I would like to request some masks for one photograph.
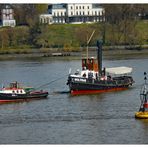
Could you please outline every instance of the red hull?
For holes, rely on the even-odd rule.
[[[0,104],[4,103],[15,102],[21,102],[27,100],[25,99],[19,99],[15,100],[0,100]]]
[[[9,100],[0,100],[0,104],[7,103],[12,103],[19,102],[17,103],[22,102],[28,101],[26,102],[33,100],[39,100],[44,98],[30,98],[32,99],[25,98],[27,99],[23,98],[25,99],[17,99],[11,100],[13,99]],[[45,99],[46,99],[46,98],[45,97]]]
[[[95,94],[99,93],[108,92],[116,91],[125,90],[129,88],[123,87],[121,88],[114,88],[102,90],[71,90],[71,94],[73,95],[77,95],[90,94]]]

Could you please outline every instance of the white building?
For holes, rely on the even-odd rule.
[[[2,26],[8,26],[15,27],[16,26],[16,22],[14,18],[14,12],[12,8],[11,9],[10,5],[6,5],[5,8],[3,8],[1,12],[2,16],[1,14],[2,18]]]
[[[46,24],[52,24],[53,22],[53,18],[51,14],[41,14],[39,17],[41,23]]]
[[[41,23],[45,23],[46,22],[45,20],[49,18],[50,15],[50,22],[49,20],[48,24],[57,23],[83,23],[94,22],[98,22],[105,21],[105,12],[104,8],[103,8],[98,4],[89,4],[75,3],[72,3],[68,4],[53,4],[48,6],[48,14],[40,15],[40,21]]]

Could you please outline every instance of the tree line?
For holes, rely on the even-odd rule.
[[[148,5],[146,4],[115,4],[113,5],[104,5],[105,10],[106,14],[106,21],[109,25],[110,23],[110,30],[112,38],[111,42],[113,45],[116,44],[118,45],[118,43],[126,45],[129,44],[141,44],[141,40],[138,39],[141,37],[140,29],[139,31],[137,27],[139,21],[141,20],[142,16],[148,15],[147,13]],[[104,23],[104,27],[106,27],[105,25]]]
[[[141,22],[140,16],[144,16],[148,7],[148,4],[101,4],[105,9],[105,21],[93,24],[87,24],[75,25],[69,24],[61,25],[57,25],[39,24],[39,14],[47,12],[48,4],[13,4],[12,6],[14,10],[15,14],[15,18],[17,23],[17,27],[12,28],[8,27],[0,27],[0,49],[11,48],[24,48],[28,47],[43,48],[54,48],[52,47],[64,48],[65,50],[69,49],[73,50],[73,48],[86,46],[86,43],[88,38],[95,29],[95,33],[89,45],[94,46],[97,39],[102,39],[105,46],[106,45],[129,45],[142,44],[147,43],[148,39],[148,35],[145,31],[146,27],[145,24],[139,27],[139,22]],[[0,4],[1,9],[5,4]],[[143,33],[142,28],[144,31]]]

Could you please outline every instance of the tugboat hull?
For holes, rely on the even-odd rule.
[[[128,88],[126,87],[117,87],[119,88],[115,87],[117,88],[110,88],[102,90],[71,90],[71,94],[74,95],[80,95],[91,94],[95,94],[107,92],[118,91],[122,90],[126,90]]]
[[[0,97],[0,103],[5,102],[17,102],[27,100],[35,99],[39,99],[46,98],[48,96],[48,92],[32,92],[34,93],[24,94],[2,94],[1,92]]]
[[[70,91],[72,95],[91,94],[107,92],[123,90],[126,90],[131,84],[132,86],[133,80],[131,77],[122,77],[121,79],[114,81],[115,80],[109,81],[93,80],[83,79],[82,81],[82,78],[78,80],[78,78],[69,77],[68,83],[67,84],[69,85]]]

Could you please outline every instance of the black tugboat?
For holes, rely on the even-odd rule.
[[[98,40],[97,45],[98,50],[97,59],[93,58],[83,58],[82,61],[82,69],[81,73],[78,69],[75,73],[76,74],[69,74],[67,82],[67,86],[68,84],[70,89],[71,94],[75,95],[84,94],[91,94],[104,92],[113,91],[124,90],[126,89],[134,83],[133,79],[131,75],[132,71],[132,68],[128,67],[120,67],[108,68],[104,68],[102,71],[102,44]]]
[[[4,87],[0,89],[0,103],[5,102],[14,102],[26,100],[35,99],[39,99],[46,98],[48,96],[48,92],[46,91],[41,90],[37,91],[34,88],[30,87],[21,87],[19,83],[17,82],[12,82],[14,83],[10,83],[9,87]]]

